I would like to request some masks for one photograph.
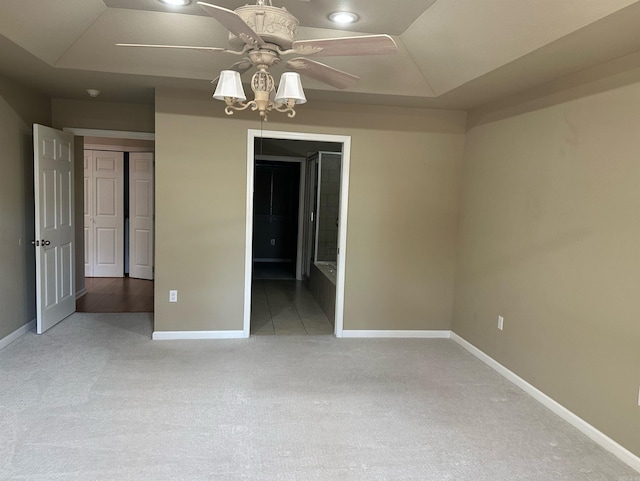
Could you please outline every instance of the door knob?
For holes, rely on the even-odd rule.
[[[50,245],[50,241],[42,239],[41,244],[44,246],[48,246]]]
[[[40,245],[40,241],[38,240],[32,240],[31,243],[31,245],[38,246]]]

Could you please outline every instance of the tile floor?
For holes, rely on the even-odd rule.
[[[302,281],[288,280],[253,280],[252,287],[251,335],[331,335],[335,329]]]
[[[295,262],[258,262],[254,261],[253,266],[253,279],[288,279],[295,280],[296,274],[296,267]]]

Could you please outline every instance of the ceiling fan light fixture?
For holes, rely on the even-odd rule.
[[[303,104],[307,102],[302,86],[300,76],[297,72],[284,72],[281,77],[275,99],[275,104],[287,104],[291,103],[296,104]]]
[[[295,72],[285,72],[281,78],[277,93],[274,94],[275,88],[275,83],[266,66],[262,66],[253,76],[251,80],[251,87],[254,94],[254,100],[247,101],[241,82],[240,73],[234,70],[223,70],[220,74],[217,86],[213,95],[214,99],[226,102],[225,113],[232,116],[235,111],[250,109],[258,112],[262,120],[266,121],[269,112],[274,111],[286,113],[290,119],[296,115],[295,106],[307,102],[302,87],[299,74]]]
[[[226,99],[234,99],[234,101],[246,101],[246,96],[243,89],[239,72],[231,70],[223,70],[220,74],[219,80],[213,96],[214,99],[226,101]]]
[[[163,3],[172,6],[178,7],[185,6],[189,5],[189,4],[191,0],[159,0]]]
[[[342,11],[334,12],[329,15],[329,18],[332,22],[344,25],[356,22],[359,18],[357,14],[350,12]]]
[[[212,98],[225,102],[225,113],[229,115],[248,109],[258,112],[262,120],[266,121],[268,113],[275,111],[286,114],[290,119],[296,115],[295,106],[307,102],[298,73],[343,90],[353,85],[359,77],[304,57],[309,55],[334,56],[384,55],[397,53],[397,47],[391,36],[384,34],[296,41],[298,19],[282,7],[274,7],[271,0],[256,0],[256,5],[247,5],[232,10],[203,1],[179,0],[156,0],[175,7],[184,6],[196,3],[206,13],[227,28],[233,48],[159,44],[115,44],[124,47],[175,49],[221,52],[243,56],[241,60],[221,72]],[[281,57],[291,54],[303,55],[286,62],[286,67],[294,72],[284,72],[276,91],[274,78],[268,70],[281,61]],[[345,25],[358,21],[359,15],[345,10],[331,13],[328,17],[332,22]],[[251,80],[250,85],[255,97],[248,102],[239,75],[253,68],[257,69]]]

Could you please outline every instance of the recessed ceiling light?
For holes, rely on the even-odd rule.
[[[173,6],[185,6],[189,4],[191,0],[159,0],[163,3]]]
[[[353,23],[357,21],[359,17],[355,13],[349,12],[334,12],[329,15],[329,19],[335,23],[344,24],[348,24]]]

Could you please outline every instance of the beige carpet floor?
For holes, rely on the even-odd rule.
[[[639,481],[640,476],[449,340],[340,340],[330,336],[258,336],[245,340],[209,341],[151,341],[151,314],[75,314],[43,335],[29,333],[0,351],[0,479],[4,481],[192,480],[329,481],[418,480],[529,481]]]

